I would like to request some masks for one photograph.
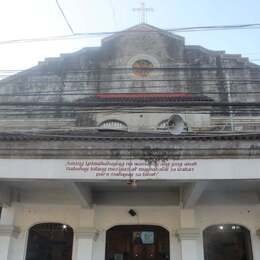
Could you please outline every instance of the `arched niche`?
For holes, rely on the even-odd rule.
[[[25,260],[72,260],[73,235],[73,229],[69,226],[65,224],[59,223],[42,223],[32,226],[29,230],[28,240],[27,247],[26,256]]]
[[[118,225],[120,226],[115,226],[109,229],[106,234],[106,255],[105,260],[157,260],[170,259],[169,232],[169,231],[164,228],[160,226],[150,225]]]
[[[127,131],[128,129],[128,128],[127,124],[120,120],[114,119],[108,119],[110,120],[106,120],[100,123],[98,127],[100,131],[101,130],[106,130],[123,131]]]
[[[248,229],[240,225],[234,224],[221,224],[219,225],[213,225],[206,228],[203,233],[203,237],[204,251],[205,260],[253,260],[253,256],[251,242],[251,238],[250,233]]]
[[[169,118],[164,120],[163,120],[160,122],[159,123],[157,126],[157,130],[164,131],[169,131]],[[184,122],[184,125],[183,132],[186,133],[188,132],[188,126],[186,122]]]

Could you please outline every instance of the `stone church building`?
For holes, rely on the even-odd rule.
[[[100,47],[85,48],[75,53],[62,55],[58,58],[49,58],[30,69],[0,81],[0,197],[1,212],[0,223],[0,260],[219,260],[256,260],[260,258],[260,133],[260,116],[258,108],[260,99],[260,67],[239,55],[231,55],[221,51],[214,51],[198,46],[188,46],[182,37],[146,24],[141,24],[103,39]]]

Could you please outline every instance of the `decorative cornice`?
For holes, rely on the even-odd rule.
[[[212,133],[202,134],[194,134],[172,135],[169,133],[133,133],[129,132],[117,133],[99,133],[88,131],[83,133],[73,132],[58,132],[53,131],[47,135],[43,132],[36,135],[33,133],[22,134],[18,133],[6,133],[0,132],[0,141],[16,142],[21,141],[64,141],[87,141],[92,142],[117,141],[124,141],[122,142],[131,141],[138,141],[136,142],[145,141],[160,141],[158,142],[165,141],[176,143],[176,141],[205,141],[210,142],[214,140],[219,141],[251,141],[260,140],[260,133],[249,133],[237,134],[233,133],[227,134]],[[255,146],[250,149],[258,149],[259,147]]]
[[[99,232],[97,229],[88,227],[80,227],[82,228],[78,228],[75,233],[76,233],[76,237],[79,238],[84,238],[96,240],[98,236]]]
[[[10,225],[0,225],[0,236],[8,236],[12,237],[17,238],[20,232],[20,229],[18,227]]]
[[[175,233],[176,237],[177,237],[181,240],[195,240],[199,238],[200,236],[200,230],[195,228],[181,228],[183,229],[178,229]]]

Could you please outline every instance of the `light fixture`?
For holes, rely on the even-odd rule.
[[[132,188],[136,188],[137,187],[137,183],[136,180],[130,179],[127,181],[127,185],[131,186]]]
[[[131,209],[127,212],[133,217],[135,217],[137,214],[135,210]]]
[[[220,231],[221,230],[224,230],[224,226],[219,226]]]
[[[64,224],[62,227],[64,230],[67,229],[67,225]]]

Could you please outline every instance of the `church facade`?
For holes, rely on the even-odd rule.
[[[212,51],[199,46],[186,46],[184,38],[146,24],[142,24],[103,39],[101,47],[86,48],[78,52],[48,59],[33,68],[0,81],[0,203],[2,207],[0,222],[0,260],[164,260],[251,260],[260,258],[260,206],[259,199],[260,177],[259,173],[260,161],[260,116],[257,108],[259,104],[260,67],[239,55],[229,55],[222,51]]]

